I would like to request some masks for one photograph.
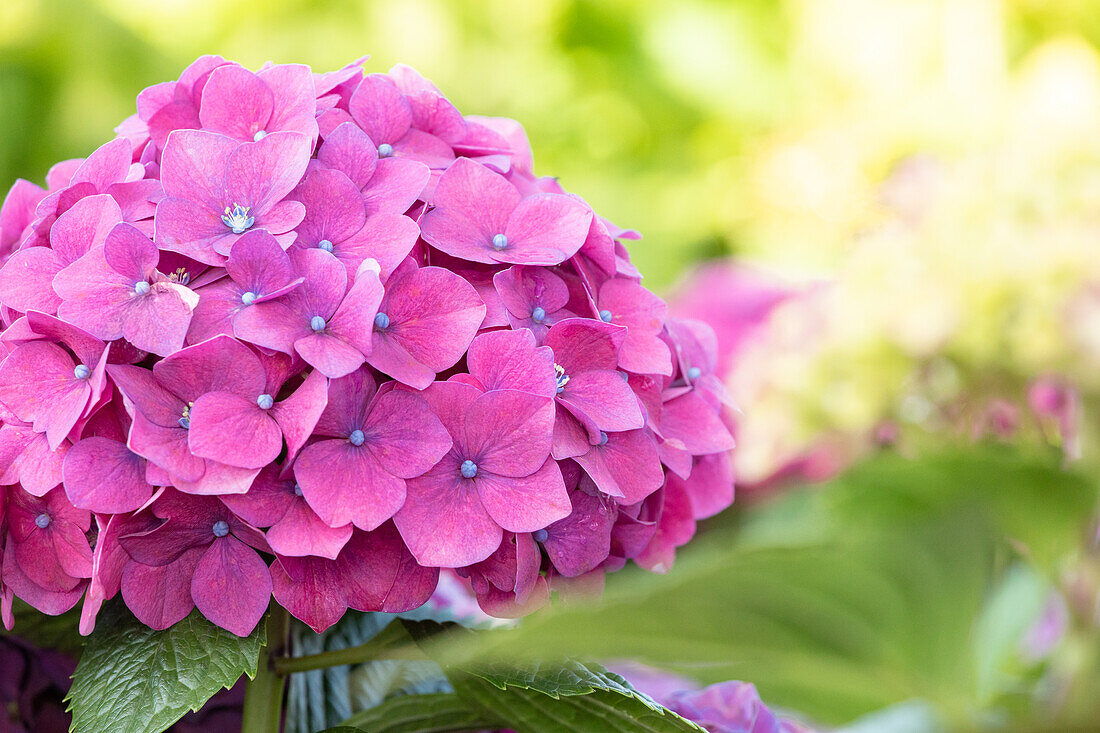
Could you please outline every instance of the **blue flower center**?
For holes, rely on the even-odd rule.
[[[600,431],[600,441],[598,445],[603,446],[608,443],[609,438],[606,432]]]
[[[144,295],[148,293],[151,288],[150,284],[146,281],[140,281],[135,284],[134,290],[137,295]]]
[[[544,320],[546,316],[546,312],[544,308],[540,307],[535,307],[532,312],[531,318],[537,323],[538,323]]]
[[[326,322],[324,318],[318,315],[313,317],[310,322],[310,328],[315,332],[320,332],[324,330],[326,326]]]
[[[460,467],[460,472],[463,477],[467,479],[473,479],[477,474],[479,466],[471,460],[468,459],[463,461]]]
[[[393,153],[393,147],[389,144],[384,143],[378,146],[378,153],[379,157],[384,158],[391,156]]]
[[[271,394],[261,394],[257,399],[257,405],[264,410],[268,410],[272,408],[274,404],[274,400]]]
[[[44,512],[36,516],[35,521],[36,526],[41,529],[45,529],[50,526],[51,521],[51,517],[46,513]]]
[[[299,484],[295,483],[293,490],[294,494],[299,497],[303,496],[303,490]]]
[[[329,240],[325,239],[320,241],[317,246],[321,249],[327,252],[332,253],[334,248],[333,243]]]
[[[250,305],[255,302],[257,295],[251,291],[244,292],[241,297],[241,300],[244,305]]]
[[[190,429],[190,421],[189,416],[190,408],[194,403],[189,403],[183,410],[181,418],[180,417],[178,421],[178,425],[182,428],[186,430]]]
[[[548,538],[548,531],[545,529],[539,529],[532,533],[532,536],[534,540],[541,543],[546,541]]]
[[[699,367],[693,366],[687,370],[687,375],[689,379],[693,381],[699,379],[702,373],[702,371]]]
[[[382,312],[378,312],[374,319],[374,325],[377,330],[386,330],[390,325],[390,319],[387,313]]]
[[[508,245],[508,240],[505,234],[499,233],[492,238],[492,245],[495,250],[500,251],[505,249]]]
[[[556,393],[561,394],[570,380],[570,377],[565,372],[564,367],[555,363],[554,367],[556,378]]]
[[[90,377],[91,371],[89,367],[83,364],[78,364],[74,369],[74,377],[79,380],[85,380]]]
[[[607,323],[611,322],[613,316],[610,311],[605,309],[600,311],[599,314],[600,319],[604,322]]]
[[[254,224],[254,217],[249,216],[250,207],[243,207],[235,203],[231,209],[227,206],[221,219],[226,226],[231,229],[234,234],[241,234],[249,229]]]
[[[228,535],[229,531],[229,526],[227,522],[223,520],[218,520],[213,524],[212,531],[215,537],[222,538]]]
[[[365,435],[362,430],[357,429],[352,431],[348,439],[353,446],[362,446],[365,441]]]
[[[262,130],[255,132],[253,138],[254,142],[258,142],[266,137],[268,133]]]

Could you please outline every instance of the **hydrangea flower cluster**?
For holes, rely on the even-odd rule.
[[[13,595],[51,615],[83,602],[81,632],[88,633],[104,600],[117,595],[149,627],[167,628],[195,609],[237,635],[251,632],[273,598],[317,631],[336,622],[347,609],[399,611],[424,604],[445,568],[465,579],[487,613],[510,618],[539,607],[555,592],[591,592],[629,559],[660,572],[693,533],[696,520],[725,508],[733,498],[728,398],[715,372],[715,334],[701,322],[668,319],[664,302],[641,286],[622,241],[639,238],[596,215],[584,200],[535,173],[524,130],[512,120],[463,115],[431,84],[407,66],[365,75],[359,62],[323,75],[301,65],[267,65],[256,72],[210,55],[191,64],[177,80],[145,89],[115,138],[84,159],[61,162],[48,172],[45,189],[20,179],[0,211],[0,520],[2,608],[9,627]]]

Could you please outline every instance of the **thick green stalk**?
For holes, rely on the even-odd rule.
[[[285,676],[294,673],[383,659],[425,659],[424,654],[411,641],[408,635],[399,623],[392,623],[363,645],[300,657],[281,657],[273,659],[273,668],[276,674]]]
[[[243,711],[242,733],[280,733],[282,724],[282,712],[286,678],[275,671],[275,664],[285,654],[288,644],[289,616],[279,605],[273,604],[268,619],[267,633],[268,643],[261,652],[256,677],[248,683]]]

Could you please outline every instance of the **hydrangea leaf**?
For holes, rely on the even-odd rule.
[[[329,729],[324,733],[339,733],[368,731],[372,733],[442,733],[446,731],[467,730],[501,727],[504,723],[497,719],[485,715],[452,693],[439,693],[422,695],[405,695],[389,699],[382,704],[352,716],[339,727]]]
[[[250,636],[242,638],[213,625],[196,611],[167,630],[155,631],[140,623],[116,603],[102,615],[95,631],[89,638],[73,679],[73,684],[67,698],[73,717],[71,733],[160,733],[189,711],[198,711],[219,689],[231,687],[244,673],[254,678],[261,649],[266,643],[266,624],[260,623]]]

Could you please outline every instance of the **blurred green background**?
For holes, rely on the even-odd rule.
[[[742,2],[602,0],[507,0],[457,3],[444,0],[336,0],[332,2],[209,0],[4,0],[0,7],[0,178],[41,180],[52,161],[86,154],[109,136],[114,125],[133,111],[135,94],[146,85],[173,78],[197,55],[215,52],[253,67],[267,60],[306,62],[318,70],[335,69],[362,54],[372,54],[367,68],[382,71],[399,61],[411,64],[437,83],[464,112],[515,117],[527,125],[540,173],[556,175],[613,221],[642,230],[647,240],[635,248],[638,262],[657,288],[668,286],[687,263],[705,256],[743,252],[807,273],[829,268],[837,249],[805,235],[821,222],[799,221],[812,212],[833,230],[853,220],[860,187],[881,178],[890,162],[933,133],[928,114],[911,109],[918,99],[947,91],[975,107],[983,101],[970,88],[991,88],[1040,45],[1065,34],[1088,41],[1100,38],[1100,16],[1091,0],[799,0]],[[819,126],[824,134],[842,118],[869,113],[896,116],[898,101],[909,102],[908,140],[865,130],[875,156],[833,167],[830,161],[801,156],[793,145]],[[827,170],[840,191],[817,191]]]
[[[861,730],[1086,730],[1100,715],[1100,642],[1095,631],[1100,573],[1094,531],[1100,367],[1100,11],[1096,0],[764,0],[740,2],[600,0],[450,1],[3,0],[0,11],[0,180],[42,179],[53,161],[85,155],[111,136],[144,86],[170,79],[199,54],[217,53],[255,68],[269,59],[331,70],[367,53],[372,72],[407,62],[433,81],[466,113],[513,116],[527,128],[540,175],[555,175],[612,221],[645,234],[630,250],[650,287],[667,294],[702,260],[731,256],[804,295],[783,305],[737,359],[728,381],[740,405],[737,462],[742,484],[764,483],[792,460],[825,450],[834,466],[857,466],[827,487],[792,487],[710,523],[667,579],[626,572],[611,581],[603,610],[578,610],[528,624],[530,648],[578,651],[639,657],[711,681],[737,676],[758,682],[764,698],[832,726],[909,700],[918,712],[893,729],[880,719]],[[1028,407],[1028,389],[1041,379],[1056,379],[1076,399],[1072,421]],[[1036,656],[1023,637],[1056,610],[1056,641]]]

